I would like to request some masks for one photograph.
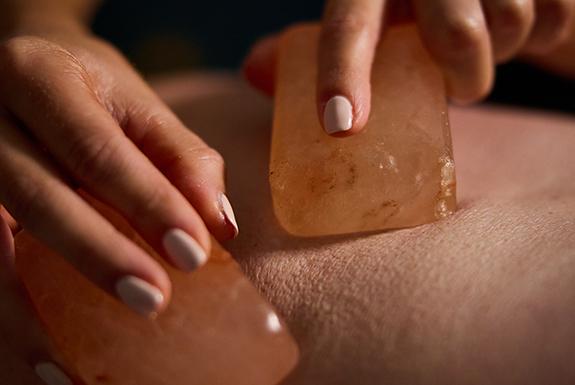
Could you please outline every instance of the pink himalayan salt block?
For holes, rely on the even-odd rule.
[[[368,124],[362,132],[351,137],[337,138],[327,135],[321,127],[316,110],[317,45],[320,28],[311,24],[290,29],[281,40],[278,62],[270,168],[270,182],[275,214],[281,225],[290,233],[300,236],[319,236],[409,227],[435,221],[451,214],[456,208],[455,175],[445,89],[441,73],[424,48],[414,26],[406,25],[390,28],[377,48],[372,76],[372,105]]]
[[[298,349],[284,324],[243,274],[235,261],[214,240],[212,254],[206,265],[192,273],[179,272],[164,264],[173,283],[173,297],[169,308],[154,321],[142,318],[97,288],[77,272],[59,256],[50,251],[24,231],[16,237],[17,265],[26,287],[47,331],[63,355],[86,385],[275,385],[291,371],[298,359]],[[142,241],[123,219],[109,209],[97,204],[98,209],[120,230],[159,260],[153,250]]]

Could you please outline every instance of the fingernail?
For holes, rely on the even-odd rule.
[[[120,279],[116,284],[116,290],[117,294],[122,301],[133,310],[144,316],[152,318],[156,316],[164,301],[164,295],[158,288],[139,278],[134,276],[127,276]]]
[[[232,225],[234,229],[234,237],[238,235],[239,231],[239,230],[235,217],[235,215],[230,202],[226,195],[222,193],[220,197],[223,214],[226,222]]]
[[[34,369],[36,373],[46,384],[51,385],[73,385],[71,380],[58,366],[53,363],[49,362],[41,362],[36,365]]]
[[[349,100],[343,96],[334,96],[326,103],[324,111],[324,127],[327,133],[330,134],[349,130],[352,126],[353,114],[353,109]]]
[[[165,235],[163,239],[163,244],[166,251],[176,266],[183,270],[189,271],[194,270],[203,265],[207,261],[207,257],[206,253],[198,243],[198,242],[181,229],[170,229]]]

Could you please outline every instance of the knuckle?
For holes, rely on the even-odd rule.
[[[158,141],[153,134],[158,131],[163,132],[169,132],[174,124],[174,118],[163,111],[157,111],[157,105],[146,100],[128,104],[122,120],[120,119],[122,126],[127,127],[134,142],[139,146],[145,146],[152,142]]]
[[[68,148],[65,155],[73,175],[80,180],[87,180],[98,183],[104,183],[109,182],[118,171],[115,165],[115,157],[119,154],[120,142],[115,136],[111,135],[109,138],[97,139],[90,136],[79,137],[68,141]]]
[[[447,21],[444,26],[443,38],[440,38],[440,44],[442,49],[446,52],[457,54],[477,51],[481,48],[482,42],[486,35],[485,26],[478,19],[467,17],[469,18],[458,18]]]
[[[505,27],[507,29],[524,29],[533,23],[533,13],[528,1],[524,0],[509,0],[502,2],[497,10],[498,14],[498,18],[500,21],[500,25]]]
[[[12,78],[25,79],[36,75],[57,74],[61,76],[72,75],[85,80],[86,70],[79,60],[69,51],[62,47],[52,42],[37,37],[29,36],[20,36],[5,40],[0,45],[0,76],[10,79]]]
[[[186,175],[186,178],[195,179],[205,171],[214,169],[220,172],[224,171],[224,158],[215,150],[206,146],[195,146],[171,156],[163,161],[161,161],[156,164],[159,171],[170,179],[182,175]]]
[[[546,53],[555,49],[569,37],[571,23],[573,16],[573,12],[574,0],[547,0],[537,4],[536,13],[537,11],[537,21],[534,30],[535,33],[531,36],[529,44],[534,51],[540,54]]]
[[[545,18],[548,22],[556,25],[558,29],[559,29],[566,25],[569,21],[572,15],[574,2],[571,0],[548,0],[541,4],[541,9],[538,10],[541,15],[541,17]]]
[[[330,18],[323,23],[322,34],[325,38],[334,39],[338,39],[349,36],[355,36],[364,34],[367,30],[368,25],[367,21],[357,15],[349,14],[346,15]]]
[[[0,45],[0,74],[4,78],[10,78],[19,72],[19,69],[25,67],[29,59],[29,53],[37,49],[38,43],[35,39],[27,37],[15,37],[3,41]]]
[[[170,126],[174,123],[172,121],[168,122],[168,120],[164,114],[160,113],[149,113],[150,106],[146,104],[136,106],[134,108],[135,110],[131,112],[131,115],[138,117],[139,114],[139,118],[137,120],[143,121],[142,127],[140,129],[142,135],[140,139],[144,141],[148,138],[148,134],[152,133],[156,130],[166,131],[170,130]]]
[[[141,191],[139,196],[133,201],[133,205],[129,209],[129,215],[133,218],[144,218],[149,217],[151,213],[162,213],[166,211],[162,209],[168,205],[172,199],[172,195],[169,187],[164,183],[156,183],[151,185],[146,191]]]
[[[0,58],[4,64],[14,68],[22,68],[33,67],[42,58],[53,50],[54,44],[48,42],[40,38],[25,36],[19,36],[7,40],[0,44]]]
[[[206,146],[203,146],[192,149],[192,160],[211,163],[218,167],[224,167],[224,160],[220,153],[210,147]]]
[[[29,53],[34,51],[41,46],[42,40],[37,38],[24,36],[20,36],[18,37],[14,37],[4,40],[0,45],[0,58],[12,61],[25,59]]]

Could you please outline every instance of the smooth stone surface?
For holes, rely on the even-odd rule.
[[[213,240],[213,253],[206,265],[192,273],[179,272],[165,265],[173,282],[173,298],[168,310],[154,321],[144,319],[98,289],[77,272],[59,256],[51,252],[23,231],[16,240],[18,268],[43,322],[56,345],[88,385],[275,385],[292,370],[298,359],[297,347],[280,319],[243,274],[234,260]],[[109,210],[99,205],[99,209],[123,232],[157,258],[159,258],[133,231],[123,220]]]
[[[312,25],[294,28],[285,34],[280,45],[270,167],[270,181],[275,213],[281,225],[291,234],[303,236],[318,236],[408,227],[431,222],[449,215],[456,209],[455,186],[455,174],[444,84],[439,69],[432,61],[423,47],[413,26],[395,27],[388,32],[377,50],[372,78],[372,104],[370,118],[364,131],[352,137],[336,138],[327,135],[323,130],[318,119],[315,101],[316,57],[319,27]]]

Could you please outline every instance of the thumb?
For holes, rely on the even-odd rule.
[[[256,42],[247,56],[243,65],[243,73],[248,82],[257,89],[269,96],[273,96],[275,88],[275,77],[279,39],[279,35],[271,35]]]

